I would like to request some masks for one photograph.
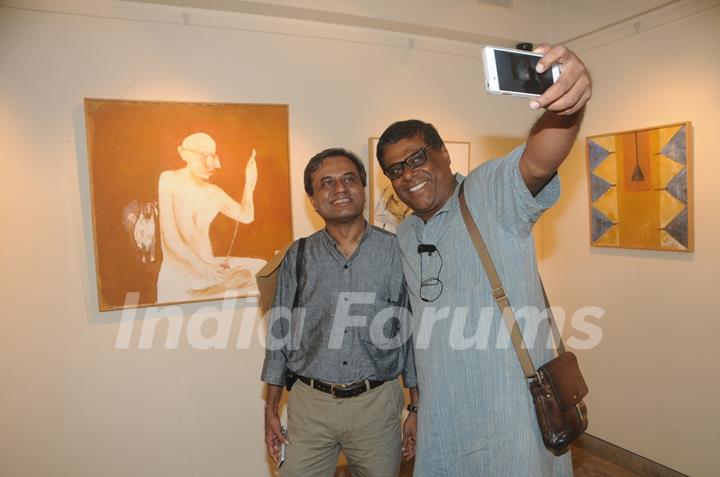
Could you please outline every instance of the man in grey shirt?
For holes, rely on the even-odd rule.
[[[400,415],[404,404],[404,396],[396,376],[402,373],[405,386],[411,388],[411,409],[417,399],[413,353],[408,338],[406,297],[400,251],[394,235],[369,225],[363,217],[366,177],[364,166],[352,152],[337,148],[323,151],[312,158],[305,169],[304,180],[306,192],[315,210],[325,220],[325,228],[291,246],[282,263],[273,308],[270,315],[266,353],[261,379],[268,385],[265,415],[265,439],[269,454],[277,461],[281,443],[287,443],[286,459],[280,471],[283,476],[334,476],[339,449],[343,450],[354,476],[397,476],[401,451]],[[415,412],[410,412],[403,427],[403,456],[413,456],[416,424]],[[278,409],[283,386],[289,388],[287,437],[281,433]]]

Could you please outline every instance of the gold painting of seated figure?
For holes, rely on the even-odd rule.
[[[291,240],[287,107],[279,105],[172,103],[86,99],[85,104],[92,199],[99,309],[103,311],[131,306],[145,306],[258,295],[254,275],[278,249]],[[138,297],[133,303],[128,297]]]

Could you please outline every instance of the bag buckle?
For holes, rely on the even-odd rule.
[[[505,292],[504,288],[502,286],[492,290],[492,294],[495,301],[498,302],[503,299],[507,298]]]

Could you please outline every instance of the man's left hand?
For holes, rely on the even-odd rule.
[[[562,45],[551,47],[547,45],[541,45],[533,51],[544,55],[537,64],[537,73],[542,73],[557,63],[560,67],[561,73],[556,83],[546,90],[544,94],[530,103],[532,109],[544,108],[559,115],[571,115],[581,110],[590,98],[592,93],[592,83],[590,75],[584,64],[573,51]]]
[[[414,412],[409,412],[404,422],[403,426],[401,452],[403,459],[410,460],[415,456],[417,424],[417,414]]]

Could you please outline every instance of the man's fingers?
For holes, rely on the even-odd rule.
[[[558,113],[560,115],[571,115],[576,113],[582,109],[590,98],[592,94],[587,90],[573,107],[565,111]]]
[[[278,432],[276,433],[276,437],[278,441],[285,444],[289,444],[290,442],[286,435],[282,434],[282,433],[278,428]]]
[[[273,438],[280,442],[287,444],[289,444],[289,440],[287,438],[281,431],[280,425],[278,420],[278,422],[270,424],[270,430],[272,433]]]
[[[571,54],[570,50],[561,45],[559,45],[551,48],[546,46],[536,49],[541,51],[536,51],[544,55],[538,62],[536,69],[537,73],[542,73],[551,68],[553,64],[563,64],[567,62]]]
[[[550,102],[545,106],[547,110],[558,112],[564,111],[574,106],[579,101],[583,94],[584,90],[583,86],[576,84],[566,91],[558,98]]]
[[[564,93],[561,97],[547,105],[547,109],[551,111],[562,112],[568,111],[572,109],[582,101],[586,94],[590,92],[588,87],[589,85],[589,80],[585,77],[581,77],[578,81],[573,84],[569,90]],[[581,108],[584,103],[581,103],[580,106]]]
[[[276,416],[266,416],[265,423],[265,441],[268,454],[272,457],[275,462],[278,462],[279,458],[281,443],[289,444],[288,438],[282,434],[281,430],[280,419]]]
[[[547,108],[548,106],[552,104],[556,101],[566,93],[569,87],[564,83],[559,81],[551,86],[539,97],[532,101],[530,105],[531,109]],[[532,103],[535,103],[539,106],[534,108]]]
[[[546,108],[567,93],[575,84],[578,81],[579,77],[576,72],[571,69],[568,69],[563,72],[555,83],[551,86],[536,100],[542,108]]]
[[[569,115],[579,111],[591,96],[591,80],[583,63],[571,52],[565,48],[556,49],[557,47],[552,50],[554,54],[548,53],[543,59],[551,60],[559,52],[566,62],[564,69],[557,82],[547,89],[545,93],[530,103],[531,109],[545,108],[562,115]]]
[[[583,99],[585,95],[585,92],[581,92],[579,97],[574,103],[570,104],[566,107],[560,109],[558,114],[564,116],[573,114],[583,107],[585,101]]]
[[[543,57],[541,59],[538,63],[538,65],[543,64],[543,71],[549,69],[550,66],[554,64],[564,64],[568,62],[570,58],[574,55],[569,49],[562,45],[557,45],[548,49],[543,53]]]
[[[402,456],[406,459],[411,459],[415,454],[415,450],[416,440],[414,434],[410,434],[403,436],[401,451]]]
[[[273,438],[267,435],[265,441],[268,454],[276,461],[278,460],[279,448],[273,441]]]
[[[549,44],[545,43],[541,43],[536,46],[533,50],[534,53],[545,54],[549,51],[550,51],[551,47]]]
[[[413,447],[409,448],[403,448],[401,453],[404,459],[408,460],[415,456],[415,449],[416,448]]]

